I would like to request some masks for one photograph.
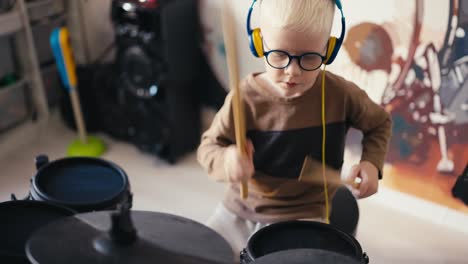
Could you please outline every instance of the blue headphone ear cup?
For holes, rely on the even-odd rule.
[[[253,54],[255,56],[260,58],[264,56],[263,41],[261,34],[261,32],[259,28],[255,28],[249,36],[250,46],[251,51]]]

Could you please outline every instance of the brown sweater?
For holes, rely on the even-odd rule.
[[[293,98],[276,97],[270,93],[255,80],[256,74],[251,74],[241,82],[240,87],[244,104],[247,136],[253,143],[255,150],[254,157],[255,175],[249,182],[249,194],[246,200],[240,199],[238,184],[231,184],[227,191],[223,202],[227,209],[241,217],[253,221],[266,223],[303,218],[324,217],[325,202],[323,182],[318,181],[314,183],[306,182],[299,178],[304,160],[307,155],[320,164],[321,160],[322,129],[321,118],[321,73],[317,79],[313,87],[300,96]],[[329,168],[340,170],[343,160],[346,133],[349,128],[353,127],[363,132],[363,152],[361,160],[369,161],[379,169],[380,178],[391,130],[391,118],[381,107],[370,100],[365,92],[352,83],[327,71],[325,88],[326,100],[326,163]],[[224,105],[216,115],[210,128],[203,134],[201,143],[198,149],[198,160],[211,177],[224,182],[224,156],[227,145],[235,144],[235,131],[231,103],[233,94],[231,91],[226,98]],[[333,196],[337,186],[329,183],[330,196]],[[316,166],[316,174],[321,177],[320,166]]]

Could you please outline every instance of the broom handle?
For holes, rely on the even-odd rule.
[[[72,104],[73,111],[78,131],[80,141],[86,145],[87,141],[86,129],[82,114],[82,111],[80,106],[80,102],[77,90],[76,91],[75,87],[71,87],[69,92]]]
[[[223,33],[226,52],[229,75],[229,82],[230,88],[234,90],[232,105],[234,118],[235,134],[238,151],[243,155],[247,155],[246,149],[245,122],[245,118],[239,85],[239,78],[237,57],[236,34],[232,9],[228,2],[233,0],[224,0],[223,13]],[[241,184],[240,195],[242,199],[246,199],[248,194],[248,182],[243,180]]]
[[[64,64],[66,72],[68,77],[68,81],[70,86],[69,91],[71,99],[75,120],[77,126],[79,137],[81,142],[85,144],[87,143],[87,139],[85,123],[83,118],[80,100],[78,95],[77,84],[76,67],[72,52],[72,50],[70,42],[69,33],[67,28],[61,28],[59,37],[60,39],[60,43],[63,55]]]

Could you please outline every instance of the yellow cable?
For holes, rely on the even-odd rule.
[[[325,104],[325,74],[326,64],[322,72],[322,127],[322,173],[324,185],[325,201],[326,218],[325,219],[327,224],[331,223],[330,222],[329,215],[329,203],[328,190],[326,177],[325,170],[326,169],[325,164],[325,156],[326,150],[325,152],[326,142],[326,125]]]

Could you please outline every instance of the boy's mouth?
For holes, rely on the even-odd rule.
[[[296,84],[298,83],[292,82],[285,82],[286,86],[289,88],[293,88],[298,85]]]

